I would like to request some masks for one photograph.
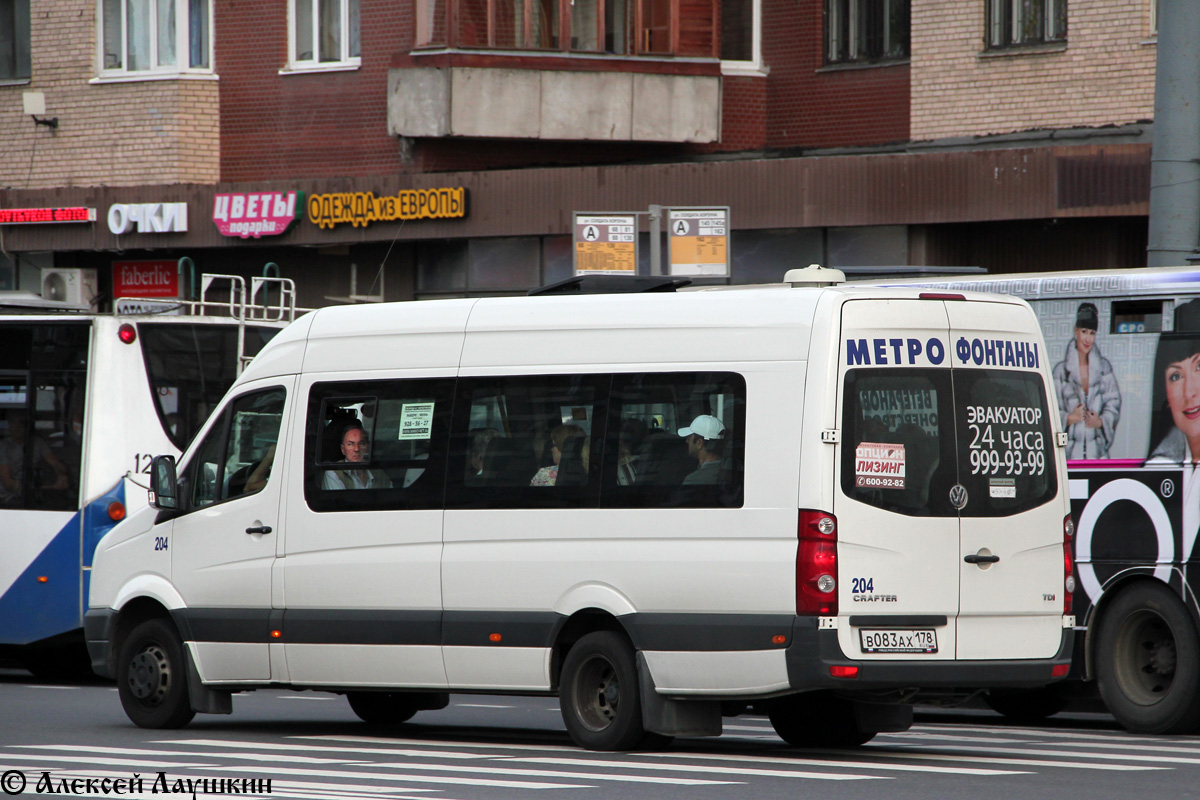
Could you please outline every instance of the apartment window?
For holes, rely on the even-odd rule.
[[[708,45],[680,44],[680,7],[674,0],[416,0],[415,46],[445,46],[471,48],[575,51],[625,55],[684,54],[713,56],[712,38],[717,22],[706,9],[704,18],[689,20],[693,39]],[[738,0],[733,6],[754,5],[760,0]],[[683,52],[698,47],[705,52]]]
[[[101,28],[102,56],[102,71],[109,74],[166,73],[190,70],[209,70],[211,66],[211,15],[210,0],[102,0]]]
[[[993,48],[1065,41],[1067,36],[1067,0],[988,0],[988,45]]]
[[[359,65],[361,54],[360,39],[359,0],[290,0],[290,64],[292,68],[304,69],[355,66]]]
[[[879,61],[908,58],[910,50],[910,0],[826,0],[825,9],[826,41],[826,62],[831,64]]]
[[[30,0],[0,0],[0,80],[25,80],[31,78],[31,66],[30,43],[31,34],[30,23]]]

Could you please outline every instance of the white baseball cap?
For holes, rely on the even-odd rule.
[[[695,434],[706,440],[722,439],[725,428],[722,422],[714,416],[708,415],[700,415],[695,418],[689,427],[683,428],[678,431],[679,435],[685,437]]]

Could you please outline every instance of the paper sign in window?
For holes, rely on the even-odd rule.
[[[432,425],[435,402],[418,402],[402,404],[400,424],[398,435],[398,440],[430,440],[432,433]]]
[[[903,444],[864,442],[857,445],[855,452],[855,466],[856,486],[860,488],[872,488],[905,489],[905,448]]]

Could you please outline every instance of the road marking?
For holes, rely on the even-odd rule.
[[[19,757],[26,760],[33,761],[62,763],[66,760],[83,763],[91,763],[112,766],[126,766],[136,769],[140,769],[146,766],[146,762],[132,759],[120,759],[95,756],[80,756],[76,755],[58,756],[27,754],[22,753]],[[154,767],[178,769],[208,768],[216,765],[204,763],[200,764],[183,762],[155,762]],[[58,749],[74,749],[65,746]]]
[[[707,786],[740,783],[735,781],[727,781],[650,776],[613,775],[526,769],[497,768],[490,765],[470,766],[423,764],[377,763],[373,767],[402,770],[425,770],[460,773],[474,773],[483,772],[494,775],[549,777],[576,780],[588,780],[696,786]],[[846,776],[831,779],[839,780],[859,778],[857,776]]]
[[[799,764],[807,766],[828,766],[873,769],[889,771],[904,771],[942,773],[961,775],[978,775],[983,776],[1031,774],[1025,771],[996,770],[954,766],[948,767],[902,764],[883,764],[866,761],[829,760],[801,758],[750,756],[718,754],[655,753],[637,753],[636,756],[667,759],[674,758],[697,760],[708,760],[779,764]]]
[[[77,690],[82,688],[78,686],[56,685],[47,685],[27,684],[25,688],[34,689],[67,690]]]
[[[459,708],[474,708],[497,709],[511,709],[515,707],[511,705],[486,704],[466,703],[455,703],[452,707]]]
[[[349,747],[326,747],[322,751],[331,752],[416,757],[436,757],[465,760],[494,758],[494,754],[464,753],[448,751],[383,748]],[[185,740],[157,740],[152,743],[194,746],[230,748],[243,747],[253,749],[280,751],[300,750],[312,751],[312,745],[265,743],[231,740],[187,739]]]
[[[706,773],[719,772],[723,774],[769,777],[827,780],[862,780],[890,779],[883,776],[872,776],[835,773],[819,773],[794,770],[772,770],[742,767],[713,766],[709,767],[681,764],[648,763],[644,764],[596,760],[557,758],[530,757],[528,758],[506,758],[507,761],[544,764],[557,764],[567,766],[602,766],[606,768],[659,770],[679,772]],[[822,764],[826,766],[840,766],[835,764]],[[672,781],[668,778],[663,781]]]
[[[1184,764],[1200,764],[1200,758],[1163,756],[1159,754],[1151,755],[1131,755],[1091,752],[1085,753],[1062,753],[1057,755],[1075,758],[1090,758],[1108,760],[1162,762]],[[971,748],[970,753],[1011,753],[1021,755],[1049,755],[1043,750],[1016,748],[982,748]],[[957,751],[966,754],[961,747],[954,745],[933,745],[921,744],[913,746],[927,749]]]
[[[194,757],[207,758],[217,754],[212,753],[140,749],[87,745],[72,745],[68,747],[60,745],[10,745],[10,747],[44,750],[53,750],[68,749],[74,752],[87,752],[101,754],[105,753],[162,757]],[[278,761],[313,764],[331,764],[351,762],[356,763],[363,762],[360,758],[344,759],[334,759],[303,756],[288,756],[273,754],[237,753],[220,753],[221,756],[234,759],[271,762]]]
[[[284,694],[276,697],[275,699],[286,700],[324,701],[331,701],[339,699],[334,697],[325,697],[309,696],[297,694]]]
[[[1094,764],[1065,761],[1056,761],[1033,759],[1001,758],[989,756],[977,756],[973,753],[985,751],[970,751],[966,754],[950,755],[916,752],[881,752],[877,747],[867,747],[871,755],[886,758],[900,758],[949,761],[966,761],[977,764],[982,763],[1005,764],[1020,766],[1039,766],[1075,769],[1088,769],[1114,771],[1142,771],[1171,769],[1167,767],[1161,767],[1134,765]],[[864,753],[860,751],[830,751],[845,755],[861,757]],[[1011,752],[1001,749],[997,749],[992,752]],[[1031,751],[1042,756],[1042,751]],[[927,745],[920,746],[929,749]],[[1074,754],[1062,754],[1068,756]]]
[[[429,775],[421,775],[363,772],[355,772],[281,767],[273,770],[271,774],[314,777],[339,777],[357,780],[370,780],[484,786],[503,788],[536,790],[555,789],[594,788],[583,784],[523,781]],[[261,769],[254,767],[236,765],[211,768],[223,772],[249,772],[261,775]],[[367,765],[377,767],[382,765]]]
[[[425,746],[438,747],[512,750],[532,750],[573,753],[577,754],[581,751],[578,747],[544,744],[534,742],[527,744],[435,741],[428,740],[357,736],[353,735],[307,735],[287,737],[296,739],[371,744],[391,744],[411,746]]]

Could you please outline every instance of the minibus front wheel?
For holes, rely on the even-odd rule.
[[[592,750],[617,751],[634,749],[648,738],[643,726],[638,673],[632,647],[620,634],[610,631],[597,631],[583,637],[571,647],[563,663],[560,686],[560,703],[563,719],[571,738],[581,747]]]
[[[140,727],[155,729],[181,728],[194,717],[187,690],[187,673],[182,642],[170,622],[155,617],[138,624],[121,645],[117,663],[117,683],[120,701],[129,719]]]

